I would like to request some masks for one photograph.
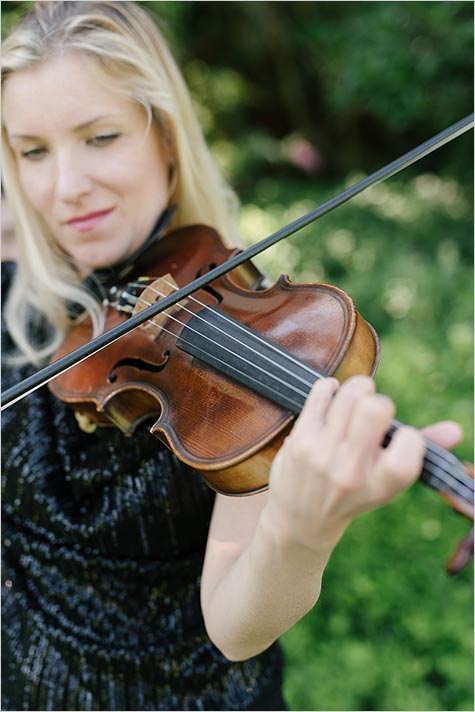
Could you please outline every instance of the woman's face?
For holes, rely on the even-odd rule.
[[[122,262],[144,242],[168,201],[168,153],[154,123],[147,132],[147,115],[144,108],[98,83],[87,61],[76,54],[67,54],[11,76],[5,84],[3,99],[3,117],[9,140],[17,160],[20,180],[28,199],[47,224],[59,245],[71,256],[83,275],[93,270]]]

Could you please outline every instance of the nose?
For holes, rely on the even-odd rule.
[[[89,193],[91,192],[93,181],[82,161],[80,157],[76,155],[71,151],[65,151],[58,154],[56,164],[56,196],[60,201],[68,203],[76,203]]]

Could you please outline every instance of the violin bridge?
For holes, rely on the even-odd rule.
[[[132,314],[134,316],[162,299],[178,290],[178,285],[171,274],[166,274],[150,283],[136,298]],[[157,327],[160,331],[168,317],[169,309],[157,315],[140,327],[146,332],[156,337]]]

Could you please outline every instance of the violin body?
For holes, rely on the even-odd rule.
[[[143,421],[151,422],[151,431],[183,461],[199,471],[215,490],[232,495],[249,494],[267,488],[270,464],[289,429],[315,377],[312,372],[325,376],[333,375],[341,381],[355,374],[374,375],[379,357],[379,343],[375,330],[359,315],[349,295],[336,287],[323,284],[295,284],[282,276],[272,287],[257,291],[251,287],[259,278],[259,272],[248,262],[163,313],[152,323],[148,322],[57,377],[49,386],[52,392],[95,425],[114,424],[130,436]],[[145,275],[166,276],[163,291],[172,279],[179,288],[227,259],[235,252],[225,247],[216,231],[202,225],[178,229],[157,242],[127,279],[136,280]],[[91,323],[86,319],[74,327],[55,356],[56,360],[92,339]],[[112,307],[108,308],[105,330],[128,318]],[[281,385],[288,368],[295,370],[293,386]],[[145,306],[158,297],[153,287],[144,302]],[[256,390],[255,382],[268,380]]]

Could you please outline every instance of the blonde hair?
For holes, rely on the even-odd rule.
[[[146,107],[150,119],[155,120],[173,148],[175,176],[172,199],[177,206],[171,227],[197,223],[211,225],[233,244],[237,239],[237,200],[215,166],[196,118],[186,85],[161,33],[149,15],[134,2],[57,1],[38,2],[23,17],[4,43],[2,51],[2,83],[16,72],[27,69],[67,51],[81,52],[90,60],[99,79],[113,84],[122,94]],[[32,207],[22,189],[18,176],[15,159],[2,124],[2,169],[5,191],[15,219],[18,247],[18,267],[5,312],[6,322],[13,339],[29,361],[38,364],[58,347],[71,323],[66,306],[68,300],[81,304],[91,317],[95,334],[102,328],[102,307],[83,287],[77,271],[57,246],[45,223]],[[47,343],[36,344],[31,336],[40,313],[52,327],[52,334]]]

